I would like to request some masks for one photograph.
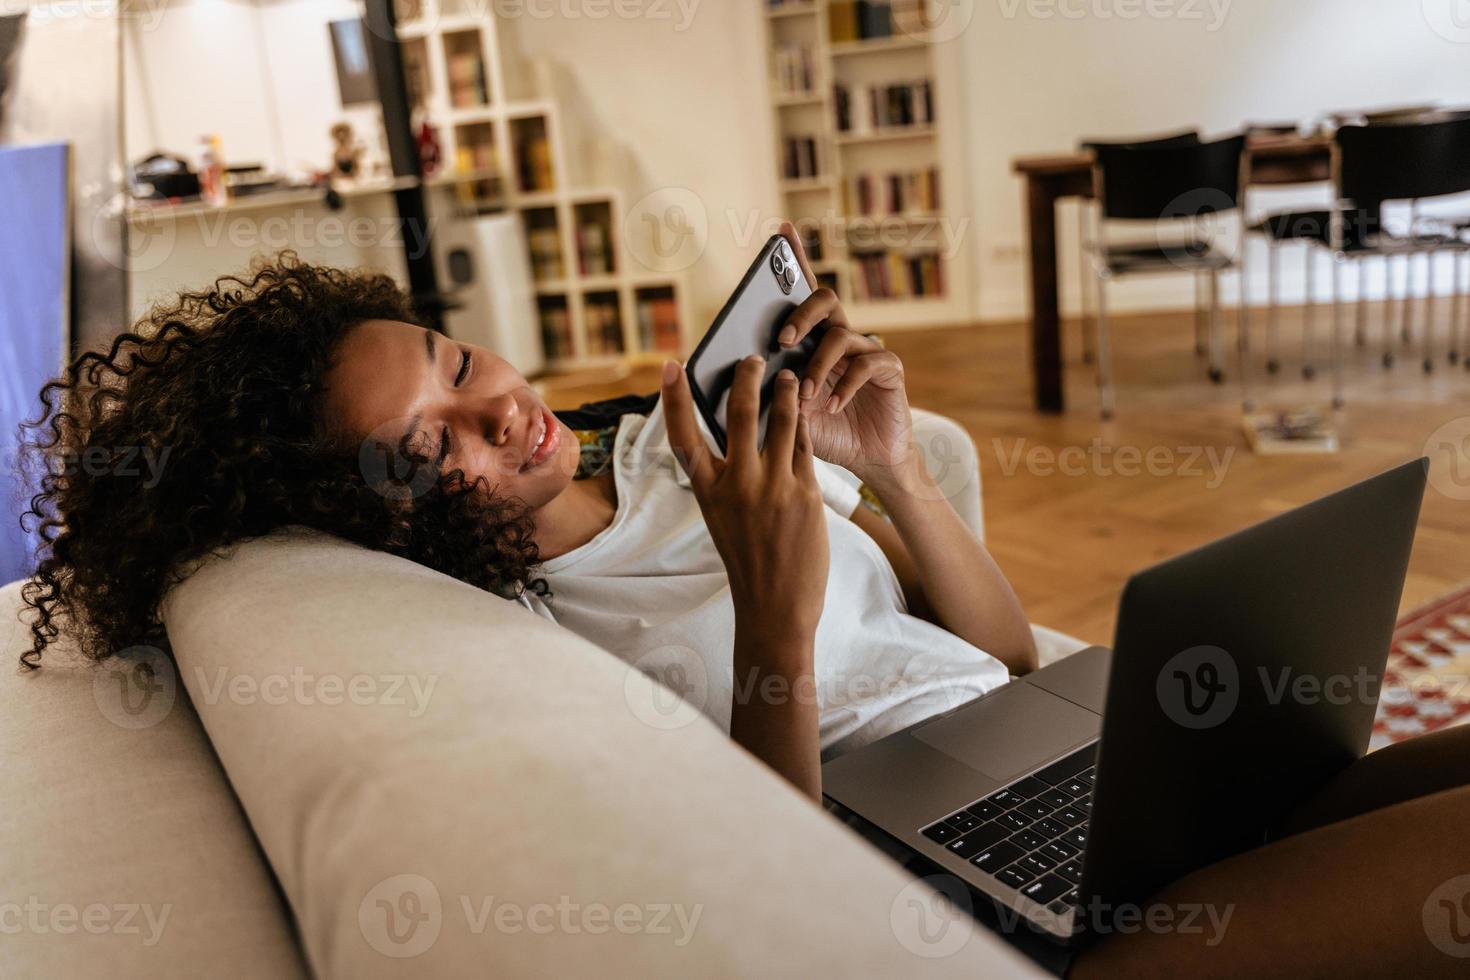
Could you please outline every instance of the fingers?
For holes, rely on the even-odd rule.
[[[886,350],[857,355],[849,361],[846,372],[836,382],[824,408],[829,412],[841,411],[864,385],[875,379],[882,380],[902,372],[901,364],[897,356]]]
[[[758,355],[751,355],[738,363],[728,402],[726,415],[727,439],[726,458],[729,463],[746,463],[757,459],[758,424],[760,409],[760,385],[765,371],[765,360]]]
[[[798,343],[823,321],[828,320],[830,326],[846,327],[849,322],[834,290],[824,287],[814,291],[790,316],[778,336],[778,343],[783,347],[791,347]]]
[[[762,452],[764,458],[772,464],[792,460],[796,438],[797,421],[799,417],[797,396],[798,379],[790,369],[782,371],[777,375],[764,446]]]
[[[797,419],[794,449],[792,459],[793,474],[803,483],[816,483],[816,478],[814,462],[814,445],[810,434],[806,417],[798,415]]]
[[[844,327],[835,327],[828,330],[808,364],[800,390],[800,398],[804,401],[810,400],[823,390],[835,366],[847,356],[884,350],[874,341],[856,334]],[[830,396],[815,408],[826,409],[833,404]],[[837,379],[831,379],[834,385]]]
[[[715,476],[712,455],[697,424],[687,378],[680,364],[673,360],[665,362],[662,383],[662,397],[670,446],[696,488],[702,490]]]
[[[816,279],[804,250],[804,246],[794,225],[789,221],[784,221],[777,232],[786,238],[793,252],[797,259],[803,275],[808,283],[815,283]]]

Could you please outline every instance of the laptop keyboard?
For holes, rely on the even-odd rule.
[[[1097,744],[1092,744],[924,828],[921,833],[1008,887],[1061,916],[1076,905],[1091,806]]]

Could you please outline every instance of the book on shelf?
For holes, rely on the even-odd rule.
[[[927,26],[923,6],[925,0],[831,0],[829,7],[829,34],[831,42],[842,43],[884,39],[894,36],[897,30],[913,36],[921,36]]]
[[[613,274],[608,229],[599,221],[585,221],[578,226],[578,251],[580,272],[584,276],[604,276]]]
[[[540,326],[546,357],[551,360],[566,359],[572,357],[573,351],[571,324],[568,308],[563,304],[543,304],[539,311]]]
[[[588,353],[594,356],[623,353],[622,323],[616,294],[601,298],[588,298],[584,305],[584,320]]]
[[[774,55],[775,87],[779,94],[796,96],[812,94],[816,89],[816,62],[812,45],[804,42],[782,42],[777,45]]]
[[[843,185],[844,206],[847,213],[867,217],[881,217],[887,215],[931,214],[940,210],[939,177],[937,166],[918,170],[877,173],[863,172],[846,176]]]
[[[531,264],[534,278],[539,281],[555,280],[562,278],[565,272],[563,262],[559,230],[554,225],[541,227],[529,227],[526,232]]]
[[[853,299],[864,301],[915,298],[928,298],[942,296],[945,288],[942,263],[939,256],[932,252],[916,252],[905,254],[895,250],[855,254],[852,258]]]
[[[639,295],[636,305],[637,322],[640,350],[651,352],[657,351],[676,354],[680,351],[681,339],[677,306],[673,295]]]
[[[516,160],[519,179],[522,190],[529,192],[549,191],[554,189],[554,182],[549,141],[544,132],[531,134],[523,134],[518,138]]]
[[[783,139],[783,171],[786,179],[809,179],[821,176],[817,146],[817,138],[813,136],[788,136]]]
[[[461,51],[446,55],[446,71],[451,105],[456,108],[465,108],[485,105],[488,101],[483,62],[478,53]]]
[[[841,133],[864,134],[878,130],[931,125],[933,121],[933,87],[929,78],[880,84],[838,83],[834,85],[833,103],[836,129]]]

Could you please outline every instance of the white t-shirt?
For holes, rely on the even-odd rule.
[[[526,596],[524,603],[665,684],[728,731],[733,689],[734,612],[727,575],[685,476],[669,450],[661,402],[649,416],[624,415],[612,451],[618,505],[611,525],[586,544],[541,566],[552,597]],[[820,711],[820,740],[824,758],[855,748],[967,701],[1009,680],[1007,670],[998,660],[938,626],[909,615],[896,575],[878,545],[848,518],[859,504],[859,494],[828,464],[816,461],[829,531],[830,569],[823,613],[815,637],[815,673]]]

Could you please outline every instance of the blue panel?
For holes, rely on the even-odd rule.
[[[28,147],[0,147],[0,459],[0,584],[23,577],[33,569],[36,542],[20,530],[19,515],[31,490],[21,485],[16,465],[17,429],[22,421],[34,419],[40,412],[39,390],[44,382],[58,374],[67,350],[67,270],[68,176],[66,144],[51,144]]]

